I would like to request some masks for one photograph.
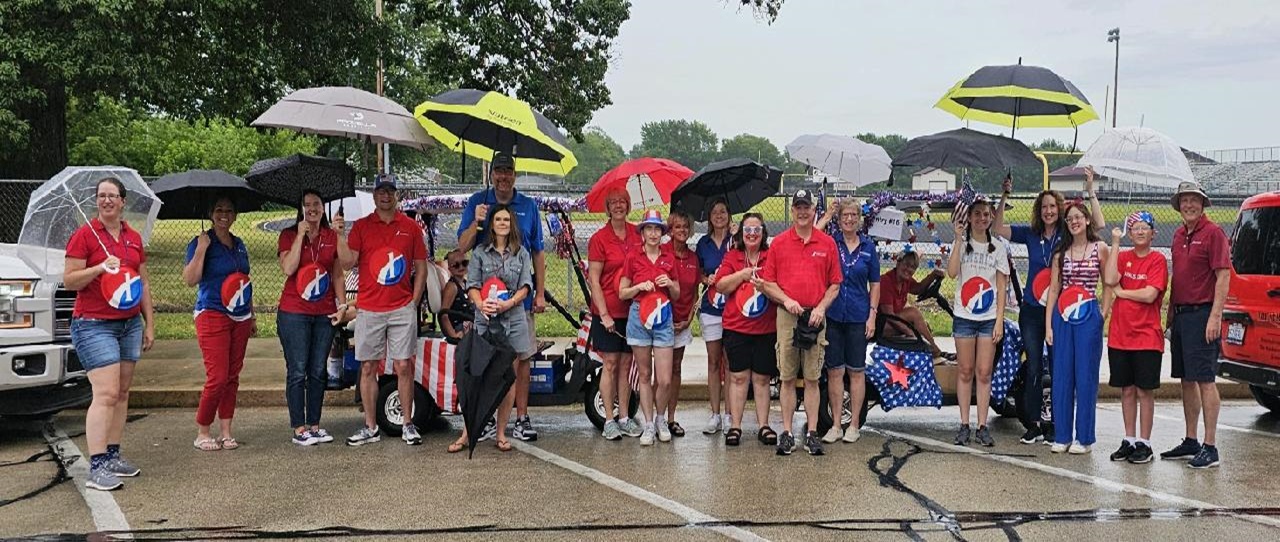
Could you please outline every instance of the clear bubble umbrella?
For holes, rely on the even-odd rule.
[[[123,183],[126,195],[122,219],[141,235],[144,243],[148,243],[162,203],[135,170],[116,166],[68,167],[36,189],[32,194],[25,213],[22,232],[19,237],[19,244],[61,250],[65,249],[68,241],[74,232],[97,214],[96,200],[98,183],[104,179],[115,177]]]
[[[1079,167],[1092,166],[1098,174],[1113,180],[1124,181],[1149,186],[1174,189],[1182,182],[1194,180],[1188,161],[1180,146],[1171,138],[1152,129],[1139,127],[1122,127],[1105,131],[1089,148],[1077,163]]]

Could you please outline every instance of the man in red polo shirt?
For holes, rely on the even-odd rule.
[[[356,359],[361,361],[360,391],[366,425],[346,440],[348,445],[357,446],[381,440],[375,416],[378,392],[379,362],[391,358],[397,378],[401,409],[404,414],[401,438],[410,445],[421,445],[421,437],[411,420],[417,320],[416,309],[423,293],[426,275],[426,249],[421,227],[398,209],[397,189],[393,176],[379,176],[374,192],[375,212],[355,222],[349,235],[345,234],[341,215],[335,217],[333,226],[339,233],[337,245],[339,261],[344,271],[358,265],[357,317],[355,321]]]
[[[758,279],[761,283],[758,287],[782,308],[777,315],[777,355],[781,381],[780,392],[783,432],[778,438],[777,451],[778,455],[790,455],[795,447],[792,425],[796,401],[794,381],[798,373],[802,373],[806,389],[804,400],[807,417],[807,429],[804,447],[812,455],[823,455],[823,450],[817,428],[820,395],[818,391],[826,342],[824,321],[826,312],[838,294],[843,277],[838,259],[837,247],[832,237],[814,227],[814,213],[812,195],[808,190],[800,189],[792,197],[793,226],[771,240],[769,255]],[[823,326],[817,337],[817,343],[806,350],[792,345],[802,315],[810,326]]]
[[[1220,399],[1215,380],[1218,366],[1223,305],[1228,289],[1231,266],[1228,240],[1223,230],[1204,215],[1204,209],[1212,203],[1197,182],[1187,181],[1180,184],[1172,199],[1172,205],[1180,214],[1184,224],[1175,231],[1171,249],[1173,273],[1170,290],[1169,321],[1173,377],[1181,379],[1186,436],[1179,446],[1160,454],[1163,459],[1190,459],[1188,466],[1192,468],[1208,468],[1220,465],[1216,445],[1216,426],[1220,408]],[[1206,435],[1203,444],[1197,441],[1197,426],[1202,409]]]

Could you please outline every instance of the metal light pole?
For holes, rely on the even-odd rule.
[[[1118,66],[1120,33],[1120,29],[1117,27],[1108,31],[1108,35],[1107,42],[1115,42],[1115,63],[1113,79],[1113,95],[1111,103],[1112,119],[1112,127],[1115,128],[1117,124],[1116,120],[1118,107]]]

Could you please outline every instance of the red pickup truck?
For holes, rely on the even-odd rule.
[[[1251,196],[1243,203],[1231,238],[1232,274],[1223,314],[1222,351],[1219,375],[1232,380],[1248,384],[1257,402],[1274,413],[1280,414],[1280,191]]]

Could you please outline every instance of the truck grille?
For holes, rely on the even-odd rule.
[[[70,330],[72,317],[76,296],[76,292],[65,289],[60,283],[55,291],[54,302],[54,337],[55,341],[71,341],[71,336]]]

